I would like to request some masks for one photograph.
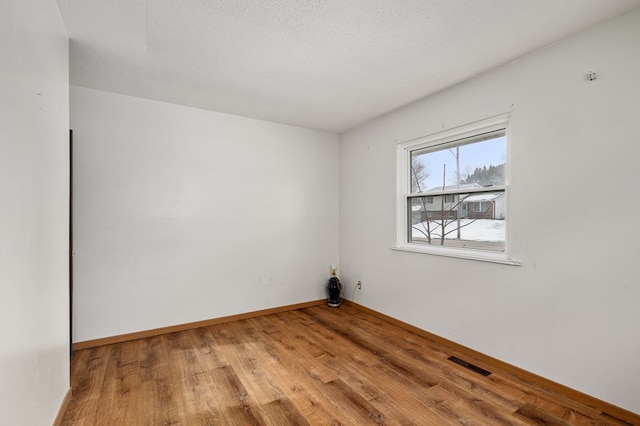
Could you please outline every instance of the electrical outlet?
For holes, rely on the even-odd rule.
[[[362,284],[360,280],[357,282],[357,289],[361,290],[362,288]]]

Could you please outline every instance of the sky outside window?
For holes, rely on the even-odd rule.
[[[500,166],[505,163],[506,155],[506,136],[500,136],[487,140],[460,146],[458,150],[460,175],[461,181],[472,175],[476,169],[490,168],[490,166]],[[436,188],[443,188],[443,173],[445,173],[444,180],[444,186],[455,186],[457,182],[456,146],[427,153],[412,154],[412,161],[418,161],[425,165],[425,170],[428,175],[421,183],[421,190],[426,191]],[[505,184],[503,168],[499,176],[494,178],[492,185]]]

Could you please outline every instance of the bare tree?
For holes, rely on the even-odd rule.
[[[430,174],[429,173],[426,164],[417,157],[412,157],[411,164],[411,192],[422,192],[425,188],[426,184],[425,183]]]
[[[411,164],[411,177],[412,181],[411,188],[411,192],[422,192],[425,186],[425,182],[429,175],[426,165],[416,157],[412,157]],[[429,221],[428,220],[424,222],[422,221],[419,223],[426,223],[426,232],[422,232],[426,237],[430,245],[431,243],[431,234]],[[425,218],[427,214],[427,206],[424,197],[420,197],[421,205],[421,212],[420,216],[422,220],[422,211],[425,211]]]
[[[425,220],[416,224],[412,224],[412,229],[416,230],[426,238],[428,244],[432,244],[433,239],[438,239],[443,246],[447,236],[454,232],[458,233],[458,239],[460,239],[460,229],[469,226],[488,213],[488,207],[485,211],[480,212],[480,216],[470,220],[462,225],[460,219],[461,206],[471,194],[458,194],[452,195],[454,201],[446,203],[446,194],[439,195],[440,201],[440,207],[439,211],[431,210],[427,208],[426,196],[419,197],[422,210],[425,212]],[[446,165],[443,165],[443,173],[442,190],[445,191],[446,169]],[[458,223],[452,228],[446,229],[453,221]],[[437,212],[439,217],[434,217],[433,212]],[[422,192],[420,186],[417,186],[418,192]],[[412,177],[413,175],[413,163],[412,165]]]

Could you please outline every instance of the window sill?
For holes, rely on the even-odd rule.
[[[453,248],[429,247],[412,245],[406,244],[408,245],[397,245],[390,248],[393,250],[441,256],[458,258],[470,260],[502,264],[514,266],[521,266],[523,262],[510,258],[507,254],[503,253],[481,252],[473,250],[469,250]]]

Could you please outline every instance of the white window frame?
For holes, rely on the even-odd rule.
[[[483,261],[513,265],[521,265],[520,261],[512,259],[510,252],[511,240],[509,230],[510,217],[509,198],[509,171],[510,165],[509,156],[511,139],[509,129],[510,113],[496,116],[426,136],[402,142],[397,145],[397,203],[396,226],[396,245],[391,249],[398,250]],[[411,181],[410,174],[411,152],[423,148],[454,146],[456,141],[484,133],[505,129],[506,139],[506,149],[505,184],[499,187],[495,186],[491,188],[504,191],[506,210],[505,248],[504,252],[497,252],[485,250],[471,249],[413,243],[409,241],[408,232],[408,199],[417,194],[411,194]],[[479,192],[484,192],[487,188],[482,188]],[[468,190],[464,193],[477,191]]]

